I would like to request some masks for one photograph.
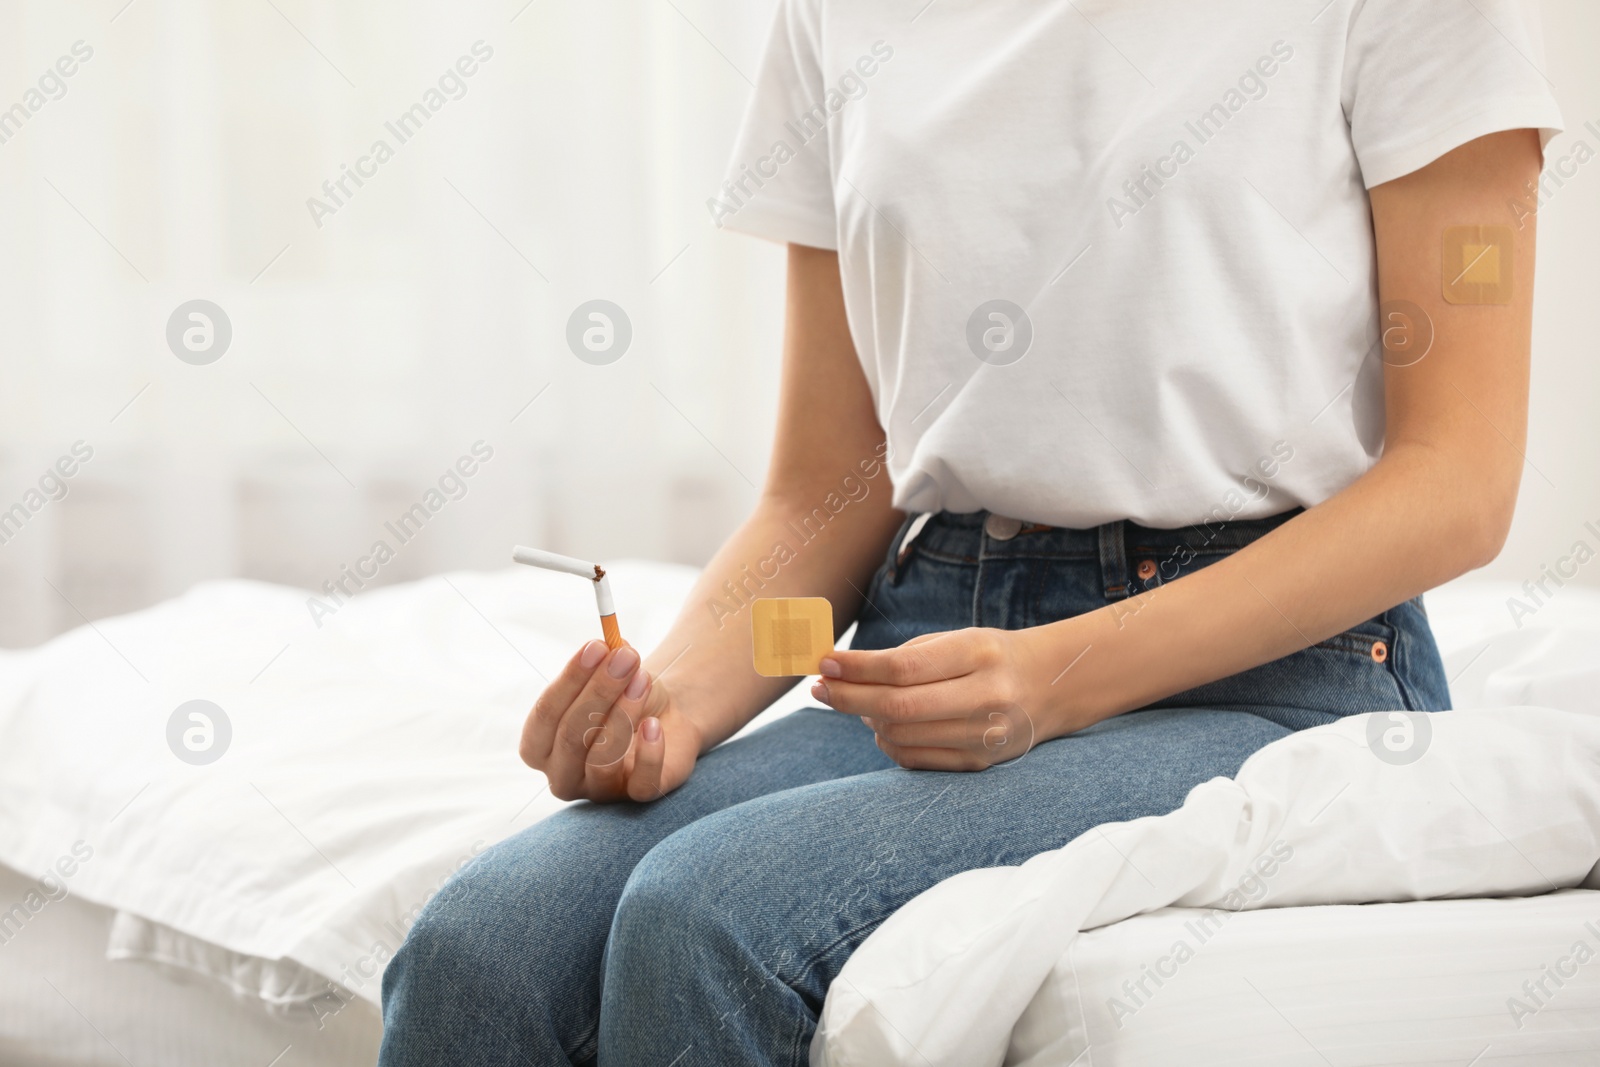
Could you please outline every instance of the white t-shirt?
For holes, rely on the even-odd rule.
[[[706,205],[719,226],[839,252],[850,329],[890,443],[895,506],[912,511],[986,509],[1025,520],[1078,528],[1124,518],[1163,529],[1221,517],[1254,518],[1321,502],[1366,472],[1382,449],[1383,407],[1373,231],[1365,189],[1414,171],[1470,140],[1502,129],[1541,128],[1546,143],[1563,124],[1544,74],[1538,27],[1517,0],[932,0],[783,0],[726,183]],[[1508,205],[1505,218],[1461,219],[1462,224],[1518,224]]]

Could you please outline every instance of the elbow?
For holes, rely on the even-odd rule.
[[[1462,536],[1461,573],[1485,567],[1499,556],[1507,541],[1515,509],[1517,487],[1514,479],[1511,485],[1468,497],[1464,504],[1464,512],[1460,525]]]
[[[1405,465],[1404,493],[1431,514],[1422,523],[1432,540],[1433,578],[1439,584],[1488,565],[1498,557],[1507,541],[1514,514],[1521,477],[1521,463],[1465,445],[1449,448],[1431,447],[1418,443],[1390,449],[1384,458]]]
[[[1504,547],[1509,529],[1509,521],[1484,517],[1477,521],[1464,549],[1461,573],[1479,569],[1488,565],[1496,559]]]

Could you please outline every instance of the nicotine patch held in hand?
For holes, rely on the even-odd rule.
[[[761,598],[754,602],[752,612],[753,659],[756,671],[763,676],[802,676],[819,673],[820,661],[833,647],[833,623],[830,603],[825,597],[802,598]]]

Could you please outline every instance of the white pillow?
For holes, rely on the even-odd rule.
[[[1459,708],[1535,705],[1600,714],[1600,589],[1545,585],[1545,589],[1466,578],[1426,594],[1425,600],[1450,683],[1453,704]]]

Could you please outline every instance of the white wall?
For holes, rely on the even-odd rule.
[[[1600,302],[1596,298],[1600,272],[1600,159],[1598,155],[1556,189],[1539,213],[1538,269],[1530,430],[1518,514],[1506,549],[1486,574],[1519,583],[1540,578],[1541,566],[1552,566],[1581,539],[1600,551],[1600,538],[1585,529],[1587,522],[1600,530]],[[1580,140],[1594,153],[1600,153],[1600,5],[1590,0],[1544,0],[1542,6],[1547,55],[1544,69],[1566,118],[1567,132],[1551,143],[1546,161],[1555,164],[1575,153]],[[1600,587],[1600,562],[1586,564],[1577,577],[1580,583]]]
[[[198,579],[235,574],[315,587],[338,574],[476,440],[489,442],[494,458],[381,575],[391,581],[453,567],[499,567],[519,540],[611,559],[626,553],[700,562],[748,506],[764,469],[774,398],[782,282],[780,249],[713,229],[703,202],[718,186],[772,6],[712,0],[427,4],[135,0],[69,6],[37,0],[0,8],[0,108],[7,107],[80,38],[94,54],[0,149],[0,508],[7,508],[79,439],[95,456],[0,552],[0,645],[30,644],[74,624],[174,595]],[[596,296],[623,306],[636,334],[622,361],[602,368],[579,363],[563,341],[569,312]],[[165,320],[178,304],[199,296],[220,304],[234,325],[232,348],[209,367],[183,364],[165,347]],[[480,38],[494,55],[407,144],[383,130]],[[305,202],[381,135],[398,146],[393,158],[318,228]]]
[[[713,229],[704,202],[718,185],[774,0],[546,0],[439,4],[293,0],[100,0],[82,5],[20,0],[0,8],[0,109],[9,107],[79,39],[94,53],[0,150],[0,510],[10,506],[80,439],[95,455],[0,551],[0,646],[29,645],[80,622],[155,602],[208,577],[240,575],[316,587],[353,561],[474,441],[488,441],[495,457],[381,574],[389,582],[455,567],[499,567],[517,540],[602,558],[636,555],[701,562],[752,501],[769,453],[782,292],[780,249]],[[1520,581],[1565,552],[1600,515],[1600,360],[1596,360],[1600,161],[1586,166],[1543,210],[1531,465],[1512,542],[1492,573]],[[305,203],[480,38],[495,54],[337,213],[315,225]],[[1573,130],[1555,145],[1558,157],[1600,117],[1600,7],[1591,0],[1547,0],[1548,69]],[[566,318],[579,303],[601,296],[627,309],[636,337],[622,361],[600,368],[578,362],[563,343]],[[191,298],[215,300],[232,319],[232,348],[209,367],[180,363],[164,342],[167,316]],[[1600,562],[1581,577],[1600,585]]]

